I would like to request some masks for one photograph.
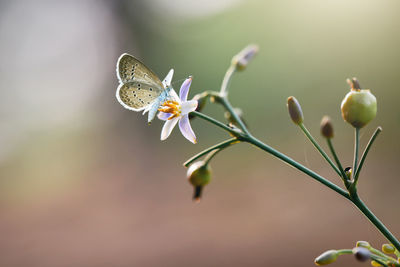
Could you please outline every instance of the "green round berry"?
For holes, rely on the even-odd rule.
[[[341,110],[343,119],[354,127],[357,128],[362,128],[373,119],[375,118],[377,110],[377,102],[375,96],[368,90],[355,90],[353,89],[346,95],[341,104]]]
[[[199,161],[194,163],[188,168],[187,175],[189,181],[193,186],[194,187],[193,198],[194,201],[199,202],[201,198],[203,187],[210,182],[211,178],[211,170],[209,166],[209,165],[202,161]]]
[[[198,161],[198,162],[193,163],[189,168],[187,172],[187,176],[189,180],[190,183],[194,186],[203,186],[209,183],[211,179],[211,170],[208,164],[206,164],[202,161]]]

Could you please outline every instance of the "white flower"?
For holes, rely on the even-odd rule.
[[[160,113],[158,115],[158,119],[166,121],[161,132],[161,140],[165,140],[171,133],[173,129],[179,121],[179,127],[181,132],[184,137],[193,143],[196,143],[196,137],[191,127],[188,114],[193,111],[196,110],[198,103],[196,100],[191,100],[187,101],[188,93],[193,78],[190,77],[184,81],[180,89],[179,98],[176,94],[171,88],[172,93],[171,95],[174,100],[168,100],[163,103],[159,109]]]

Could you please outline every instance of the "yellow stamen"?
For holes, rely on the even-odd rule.
[[[169,100],[163,103],[158,110],[161,112],[165,113],[169,113],[173,115],[167,119],[170,120],[179,116],[180,116],[181,112],[181,108],[180,104],[177,101]]]
[[[179,116],[179,114],[175,113],[170,117],[167,119],[170,120]]]
[[[172,108],[159,108],[158,110],[165,113],[173,113],[174,109]]]

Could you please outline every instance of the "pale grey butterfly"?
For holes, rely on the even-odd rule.
[[[160,80],[157,75],[136,58],[128,54],[124,53],[118,58],[116,71],[118,79],[120,83],[116,92],[116,97],[120,104],[127,109],[135,111],[144,111],[143,114],[149,111],[148,118],[148,123],[150,123],[154,118],[160,106],[169,99],[177,98],[176,93],[171,86],[171,81],[175,70],[171,69],[163,81]]]

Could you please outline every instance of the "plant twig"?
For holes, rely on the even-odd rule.
[[[316,141],[311,134],[307,129],[303,123],[298,124],[306,136],[310,141],[323,157],[331,166],[337,174],[341,177],[342,177],[341,171],[338,168],[332,161],[326,153],[320,146]],[[343,178],[345,178],[344,176]]]
[[[358,178],[364,163],[370,149],[376,138],[382,130],[382,128],[380,127],[378,127],[373,134],[366,147],[362,155],[359,166],[354,176],[354,183],[357,184]]]
[[[227,96],[228,92],[228,87],[232,77],[236,70],[236,66],[232,64],[231,64],[229,68],[228,68],[226,73],[225,74],[221,87],[220,91],[220,95],[223,97]]]
[[[235,143],[241,142],[236,138],[230,138],[232,139],[228,139],[220,143],[210,147],[206,149],[195,155],[188,160],[183,164],[186,168],[187,167],[196,160],[201,157],[215,150],[220,150],[225,148]]]
[[[358,165],[357,167],[358,161],[359,143],[359,139],[360,139],[359,135],[360,131],[360,128],[355,128],[355,141],[354,152],[353,169],[353,174],[355,174],[357,171]],[[352,176],[354,177],[354,175]]]
[[[234,135],[237,135],[238,133],[238,131],[237,130],[226,125],[216,120],[215,119],[204,114],[196,111],[194,111],[190,113],[207,121],[212,123],[217,126]]]
[[[343,181],[347,189],[350,186],[346,173],[345,173],[341,163],[337,155],[331,140],[331,138],[327,138],[326,141],[327,139],[328,146],[331,152],[338,167],[340,171],[342,178]]]

